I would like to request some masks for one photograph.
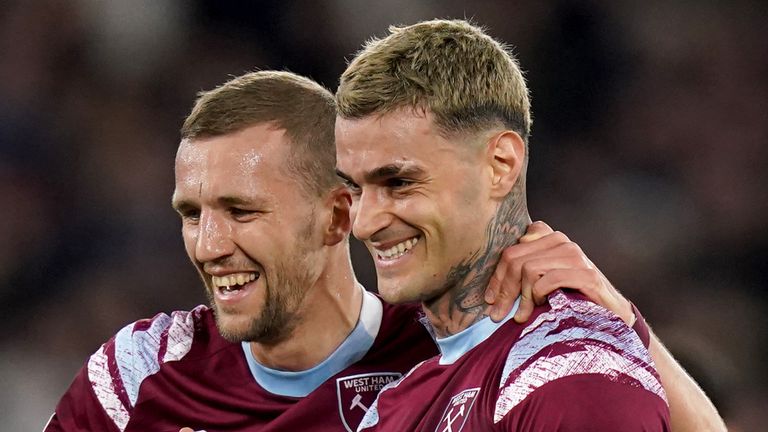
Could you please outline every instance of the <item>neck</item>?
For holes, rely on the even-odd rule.
[[[269,368],[290,371],[298,371],[310,369],[329,357],[353,330],[359,318],[362,303],[363,289],[356,281],[349,257],[348,242],[342,242],[330,253],[323,270],[313,285],[307,292],[298,315],[301,321],[289,337],[273,345],[254,342],[250,344],[252,353],[259,363]]]
[[[423,303],[423,308],[435,331],[436,337],[446,337],[462,331],[486,317],[489,306],[484,300],[484,293],[504,249],[518,242],[531,222],[523,192],[516,193],[513,191],[500,205],[486,228],[484,245],[469,257],[451,268],[448,274],[444,294]]]

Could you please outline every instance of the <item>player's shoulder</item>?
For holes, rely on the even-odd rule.
[[[496,422],[538,389],[557,380],[577,376],[591,380],[624,384],[630,387],[644,389],[649,396],[658,397],[666,402],[666,396],[649,353],[636,333],[617,316],[582,296],[574,293],[558,291],[549,297],[549,308],[545,309],[523,328],[518,339],[509,351],[502,371],[499,394],[495,410]]]
[[[207,321],[212,319],[211,309],[201,305],[189,311],[177,311],[170,314],[160,313],[151,318],[138,320],[125,326],[90,356],[86,366],[88,377],[97,395],[108,397],[107,394],[124,394],[130,400],[135,402],[140,384],[147,377],[157,372],[163,364],[180,360],[189,353],[195,341],[195,334],[207,330]]]
[[[522,364],[529,360],[534,360],[537,354],[569,352],[575,347],[583,347],[586,343],[606,352],[615,352],[623,356],[635,358],[651,363],[650,356],[637,333],[613,313],[576,292],[557,291],[548,297],[548,307],[544,307],[530,322],[525,325],[510,352],[510,359],[514,359],[516,364]]]
[[[156,362],[163,363],[180,359],[188,353],[197,334],[208,329],[213,319],[212,312],[208,307],[201,305],[189,311],[175,311],[169,314],[165,313],[158,313],[154,317],[138,320],[125,326],[109,341],[101,348],[109,351],[114,347],[115,362],[135,361],[142,358],[151,363]]]
[[[145,380],[159,371],[164,364],[181,360],[189,353],[196,341],[196,335],[205,337],[209,331],[213,320],[212,311],[204,306],[199,306],[189,311],[177,311],[170,314],[160,313],[151,318],[138,320],[125,326],[90,356],[81,372],[82,382],[86,383],[98,403],[113,423],[121,429],[128,423],[132,411],[137,402],[140,387]]]

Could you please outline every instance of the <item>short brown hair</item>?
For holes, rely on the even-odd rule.
[[[333,95],[319,84],[309,79],[289,72],[275,71],[256,71],[237,77],[212,90],[200,92],[192,110],[181,128],[181,139],[192,139],[220,136],[235,132],[260,123],[272,122],[278,127],[285,130],[294,148],[287,167],[300,177],[307,191],[322,194],[338,182],[335,173],[336,158],[335,153],[334,128],[336,111]]]
[[[445,134],[476,132],[495,127],[500,124],[518,133],[527,142],[532,122],[528,89],[517,61],[509,49],[486,34],[482,29],[462,20],[432,20],[404,27],[390,27],[388,37],[370,40],[351,62],[341,77],[336,96],[339,114],[343,118],[360,118],[373,114],[385,114],[402,106],[429,110],[435,117],[435,125]]]

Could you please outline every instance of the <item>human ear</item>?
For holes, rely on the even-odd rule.
[[[524,141],[520,135],[513,131],[508,130],[492,136],[488,141],[487,146],[487,156],[490,168],[491,180],[491,193],[493,197],[502,198],[507,196],[517,182],[523,170],[526,159],[526,146]]]
[[[339,186],[330,193],[328,198],[330,202],[331,212],[331,217],[327,227],[324,233],[324,244],[328,246],[333,246],[346,239],[350,233],[351,227],[350,211],[351,203],[351,196],[347,188]]]

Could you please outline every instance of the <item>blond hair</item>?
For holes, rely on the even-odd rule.
[[[302,179],[301,183],[307,191],[322,194],[336,184],[334,128],[336,111],[333,95],[329,91],[310,79],[289,72],[273,71],[256,71],[237,77],[212,90],[200,92],[192,110],[181,128],[181,138],[191,140],[226,135],[258,124],[270,122],[285,131],[293,147],[287,166],[291,171]]]
[[[339,115],[344,118],[360,118],[373,114],[384,114],[403,107],[408,107],[430,111],[434,116],[435,125],[444,133],[449,134],[478,132],[501,125],[518,133],[527,141],[532,123],[528,90],[518,63],[509,49],[486,34],[482,29],[462,20],[432,20],[405,27],[389,27],[390,34],[384,38],[370,40],[351,62],[341,77],[336,96]]]

